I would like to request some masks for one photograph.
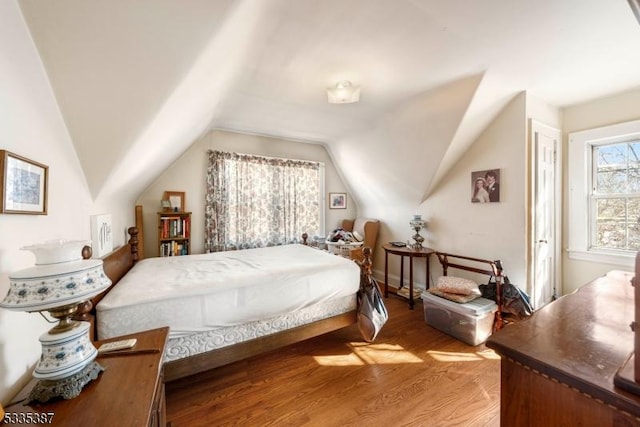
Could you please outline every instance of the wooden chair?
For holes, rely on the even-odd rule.
[[[364,243],[362,247],[357,248],[350,250],[350,255],[351,259],[362,261],[364,259],[363,248],[368,246],[372,252],[375,251],[376,241],[377,243],[377,237],[380,225],[380,221],[376,219],[362,218],[357,218],[355,219],[346,219],[342,221],[341,228],[344,230],[357,233],[364,239]]]

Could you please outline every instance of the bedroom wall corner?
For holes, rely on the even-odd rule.
[[[320,144],[289,140],[223,130],[211,130],[196,141],[146,189],[138,198],[136,203],[143,206],[144,217],[145,257],[157,257],[157,213],[160,209],[160,201],[165,190],[185,192],[186,210],[192,212],[191,253],[196,254],[204,252],[204,203],[206,186],[207,150],[232,151],[242,153],[285,158],[319,161],[325,163],[325,198],[328,192],[346,192],[348,196],[346,209],[326,209],[325,228],[327,232],[338,226],[343,218],[354,218],[357,212],[357,207],[335,166],[326,148]]]
[[[0,1],[0,112],[0,148],[7,150],[49,166],[48,215],[1,214],[0,222],[0,298],[4,298],[9,286],[8,275],[18,270],[32,266],[35,260],[31,253],[19,249],[24,246],[54,239],[90,239],[89,217],[92,204],[86,181],[42,63],[30,35],[16,0]],[[38,315],[0,309],[0,403],[7,404],[12,397],[31,377],[31,371],[40,354],[39,336],[51,327]]]
[[[526,241],[525,237],[526,135],[526,93],[522,92],[511,101],[482,133],[427,200],[424,205],[429,217],[429,244],[440,251],[481,258],[502,260],[507,274],[513,283],[524,285],[526,278],[525,247]],[[471,172],[500,168],[500,203],[471,203],[472,184]],[[433,280],[443,271],[436,258],[431,258],[431,270]]]

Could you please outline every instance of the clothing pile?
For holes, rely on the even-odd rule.
[[[341,228],[337,228],[330,233],[327,238],[327,242],[331,242],[343,244],[349,243],[353,243],[362,242],[363,238],[356,232],[352,232],[344,230]]]

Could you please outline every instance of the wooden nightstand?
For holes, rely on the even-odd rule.
[[[14,403],[5,408],[5,412],[15,420],[26,420],[13,413],[21,413],[25,416],[36,413],[52,413],[51,422],[39,423],[65,427],[72,426],[166,426],[165,405],[165,396],[163,374],[163,359],[169,328],[166,327],[96,342],[96,348],[102,343],[129,338],[138,338],[134,350],[145,349],[157,349],[158,352],[103,357],[99,356],[97,360],[105,369],[96,380],[90,382],[76,398],[68,400],[58,400],[42,404],[38,403],[26,404],[24,400],[35,383],[33,379],[16,397]],[[3,425],[29,425],[28,420],[23,423],[6,423]]]
[[[427,290],[429,287],[430,272],[429,267],[429,258],[431,254],[436,253],[433,249],[425,247],[415,248],[408,246],[397,247],[389,243],[383,245],[383,248],[385,252],[385,273],[384,280],[385,284],[384,291],[384,296],[388,297],[389,292],[388,275],[388,258],[389,254],[401,256],[400,265],[401,268],[399,289],[403,288],[404,284],[404,258],[405,256],[409,257],[409,291],[407,299],[408,299],[410,309],[414,309],[414,294],[413,271],[413,258],[426,258],[426,277],[425,286]]]

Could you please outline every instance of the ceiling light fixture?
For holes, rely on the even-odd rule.
[[[334,104],[354,103],[359,101],[360,91],[360,86],[353,86],[351,82],[346,80],[338,82],[334,87],[327,88],[327,98],[329,103]]]

